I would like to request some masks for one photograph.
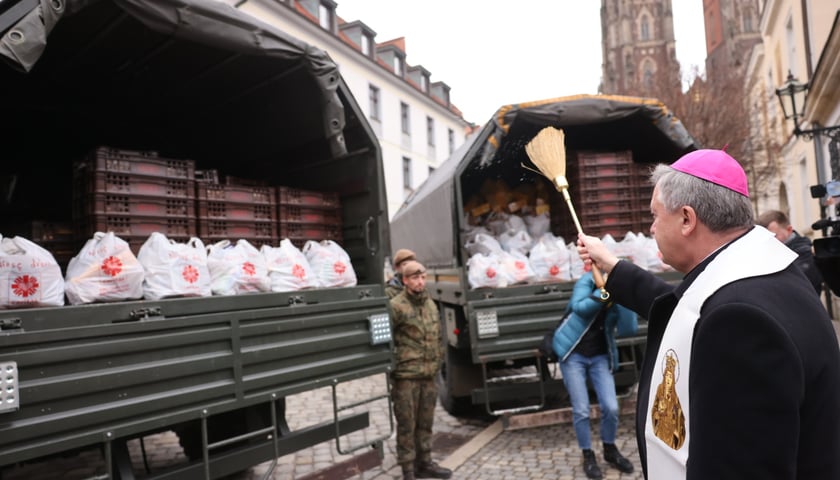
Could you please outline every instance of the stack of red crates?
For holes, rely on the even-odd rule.
[[[73,217],[78,241],[90,239],[96,231],[111,231],[129,243],[135,253],[152,232],[159,232],[176,241],[185,241],[197,235],[195,208],[195,164],[193,160],[161,158],[154,152],[141,152],[99,147],[75,165],[73,192]]]
[[[274,187],[255,183],[247,185],[230,177],[226,184],[203,182],[196,183],[196,189],[199,237],[208,245],[225,239],[234,242],[243,238],[258,248],[264,245],[274,246],[278,245],[276,192]]]
[[[647,173],[646,166],[634,163],[631,151],[601,152],[578,151],[569,153],[567,164],[567,179],[569,183],[569,192],[581,226],[585,233],[600,237],[609,234],[619,240],[628,232],[647,232],[649,228],[649,192],[645,186],[646,179],[641,176]],[[573,241],[576,237],[576,227],[560,194],[552,207],[552,223],[555,233],[563,236],[566,241]]]
[[[309,240],[319,241],[324,240],[333,240],[341,245],[343,239],[342,230],[342,222],[339,198],[337,192],[323,192],[280,186],[277,189],[277,198],[279,227],[278,232],[281,239],[288,238],[292,243],[300,248]]]

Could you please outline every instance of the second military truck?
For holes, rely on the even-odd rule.
[[[562,380],[549,375],[537,348],[542,337],[562,316],[573,286],[573,281],[515,283],[506,287],[474,286],[469,281],[470,244],[479,219],[491,219],[529,205],[546,220],[550,219],[550,232],[572,243],[577,233],[562,197],[537,171],[525,153],[525,145],[542,129],[549,126],[564,130],[570,190],[584,230],[587,234],[622,236],[627,232],[648,233],[650,186],[646,181],[646,166],[657,163],[670,163],[698,146],[682,125],[657,99],[582,95],[504,106],[410,196],[391,221],[392,243],[397,248],[410,248],[428,268],[428,291],[439,307],[446,344],[445,362],[441,370],[439,396],[444,407],[451,413],[463,413],[479,407],[492,415],[542,408],[546,398],[564,395]],[[619,339],[620,368],[615,373],[616,387],[623,391],[635,383],[646,330],[643,321],[635,337]]]

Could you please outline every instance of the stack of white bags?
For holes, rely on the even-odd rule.
[[[487,223],[489,228],[481,226],[472,228],[465,236],[466,241],[464,246],[470,256],[467,263],[470,288],[492,287],[496,288],[519,284],[572,281],[578,279],[583,273],[584,267],[574,243],[566,243],[562,237],[556,237],[548,230],[549,222],[547,215],[521,218],[515,215],[508,215],[501,219]],[[607,247],[616,255],[652,272],[660,272],[672,269],[662,262],[655,240],[640,233],[628,232],[622,240],[617,242],[612,236],[606,235],[602,239]]]
[[[348,254],[336,243],[330,240],[306,242],[302,251],[285,238],[277,248],[265,245],[258,249],[245,240],[223,241],[207,246],[197,237],[182,244],[159,233],[152,233],[134,256],[127,242],[112,233],[97,232],[69,262],[65,277],[51,252],[22,237],[0,238],[0,308],[46,307],[64,305],[66,299],[72,305],[142,299],[153,300],[175,297],[197,297],[235,295],[263,292],[284,292],[325,287],[356,286],[357,278]]]

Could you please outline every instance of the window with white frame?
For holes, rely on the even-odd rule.
[[[402,78],[404,75],[403,64],[403,60],[399,55],[395,55],[393,61],[393,68],[396,75]]]
[[[454,132],[450,127],[447,132],[448,144],[449,154],[453,154],[455,147],[455,141]]]
[[[380,90],[379,88],[371,84],[369,86],[369,115],[371,119],[377,120],[381,120],[381,111]]]
[[[372,54],[372,46],[373,42],[369,34],[363,34],[361,37],[361,47],[362,53],[366,56],[370,57]]]
[[[412,191],[412,160],[408,157],[402,157],[403,179],[403,184],[404,190],[406,194],[410,194]]]
[[[333,8],[325,3],[319,3],[319,23],[321,27],[328,31],[332,31],[333,21]]]
[[[428,115],[426,119],[427,121],[427,142],[429,146],[435,146],[435,132],[434,119]]]
[[[409,105],[403,102],[400,103],[401,126],[401,130],[403,134],[410,135],[410,114]]]

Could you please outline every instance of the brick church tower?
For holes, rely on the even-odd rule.
[[[733,73],[741,74],[747,62],[753,46],[761,42],[761,37],[759,25],[760,19],[760,8],[759,0],[703,0],[704,18],[706,36],[706,72],[710,79],[723,78]]]
[[[663,85],[679,81],[679,65],[676,59],[675,44],[671,0],[635,0],[631,2],[624,0],[601,0],[602,51],[603,57],[601,86],[600,91],[607,94],[644,95],[654,94]],[[678,0],[682,1],[699,1],[697,0]]]

